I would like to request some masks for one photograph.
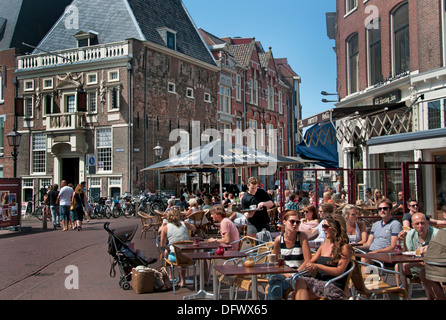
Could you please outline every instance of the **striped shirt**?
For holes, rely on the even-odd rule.
[[[300,241],[300,232],[297,232],[296,242],[294,244],[293,248],[290,249],[286,247],[286,245],[284,241],[284,237],[283,233],[281,234],[280,243],[280,251],[283,257],[284,257],[285,263],[288,267],[295,268],[297,269],[304,261],[304,259],[302,247]]]

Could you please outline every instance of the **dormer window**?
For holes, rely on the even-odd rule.
[[[81,31],[76,34],[75,35],[75,39],[76,37],[78,47],[82,47],[93,46],[98,44],[98,35],[96,32],[92,31],[87,32]]]
[[[176,43],[176,31],[173,30],[166,27],[162,28],[158,28],[157,30],[160,35],[162,38],[165,44],[168,48],[176,51],[177,48]]]

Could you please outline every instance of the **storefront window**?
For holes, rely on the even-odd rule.
[[[390,169],[386,171],[387,173],[387,196],[391,201],[396,202],[397,200],[397,195],[399,191],[402,191],[402,179],[401,164],[404,162],[410,162],[414,161],[413,151],[404,151],[406,152],[386,153],[382,154],[383,168]],[[411,197],[416,195],[416,191],[415,174],[413,170],[409,172],[409,177],[410,195]],[[379,181],[382,189],[384,194],[384,181]],[[384,180],[384,176],[382,179]]]

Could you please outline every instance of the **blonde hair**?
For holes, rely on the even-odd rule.
[[[179,226],[181,225],[180,212],[178,208],[176,207],[172,207],[166,211],[166,220],[170,223],[175,224],[173,225]]]

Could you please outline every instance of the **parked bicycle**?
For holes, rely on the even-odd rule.
[[[29,215],[37,217],[40,221],[42,221],[44,216],[45,211],[47,207],[47,206],[42,203],[35,207],[35,210],[32,209],[32,204],[30,201],[27,205],[26,211],[26,215]]]
[[[138,211],[141,211],[151,215],[155,215],[156,214],[154,210],[157,210],[163,212],[167,207],[167,202],[169,198],[166,194],[161,192],[160,194],[144,193],[143,192],[140,196],[140,202],[138,207]]]

